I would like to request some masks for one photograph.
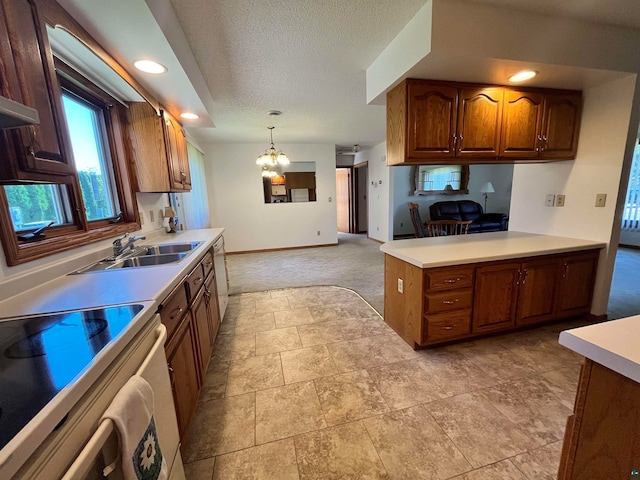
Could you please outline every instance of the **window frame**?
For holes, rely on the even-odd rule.
[[[75,169],[71,144],[64,146],[74,164],[74,174],[55,176],[55,183],[66,185],[72,209],[72,224],[68,225],[52,227],[45,232],[46,238],[36,241],[19,241],[13,227],[8,202],[4,189],[0,187],[0,234],[7,265],[13,266],[86,245],[111,237],[138,230],[141,226],[134,186],[134,178],[128,154],[126,124],[126,106],[121,103],[71,67],[55,57],[56,76],[53,80],[58,83],[56,91],[68,90],[102,109],[106,128],[105,142],[110,154],[116,190],[122,218],[115,223],[115,219],[88,220],[85,213],[78,173]],[[62,110],[61,117],[66,129],[66,119]]]

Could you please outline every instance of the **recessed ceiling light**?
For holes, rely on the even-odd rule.
[[[134,63],[134,65],[136,68],[144,72],[154,74],[159,74],[164,73],[168,70],[165,66],[153,61],[149,60],[139,60]]]
[[[185,112],[186,113],[181,113],[180,116],[182,118],[192,120],[198,119],[199,117],[198,115],[193,113]]]
[[[507,79],[511,82],[521,82],[532,78],[536,76],[538,72],[537,71],[529,70],[524,70],[513,75]]]

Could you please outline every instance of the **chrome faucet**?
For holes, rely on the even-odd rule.
[[[133,251],[135,242],[139,240],[143,240],[147,238],[144,236],[137,236],[133,235],[131,237],[128,232],[121,237],[113,241],[113,258],[117,257],[121,255],[128,249]],[[126,239],[127,243],[123,245],[122,241]]]

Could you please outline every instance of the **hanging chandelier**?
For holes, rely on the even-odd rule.
[[[275,148],[273,141],[273,132],[274,126],[266,127],[270,130],[271,140],[271,144],[269,148],[264,151],[256,160],[256,164],[262,166],[267,166],[288,165],[290,162],[287,156],[280,150]]]
[[[262,168],[262,176],[265,177],[274,177],[278,175],[279,174],[275,171],[270,169],[271,168],[267,165],[263,165]]]

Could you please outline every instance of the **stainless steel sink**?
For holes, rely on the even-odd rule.
[[[188,252],[183,252],[179,253],[173,253],[157,255],[139,256],[131,257],[116,263],[109,269],[149,266],[160,265],[178,262],[188,255]]]
[[[134,255],[136,257],[143,255],[159,255],[177,253],[188,252],[194,249],[199,246],[203,242],[193,242],[191,243],[179,243],[173,244],[151,245],[143,245],[139,248],[144,249],[144,250]]]
[[[179,262],[192,253],[202,242],[193,242],[189,243],[182,243],[155,245],[142,245],[116,258],[107,258],[72,273],[74,274],[87,273],[116,270],[123,268],[147,267],[170,264]]]

